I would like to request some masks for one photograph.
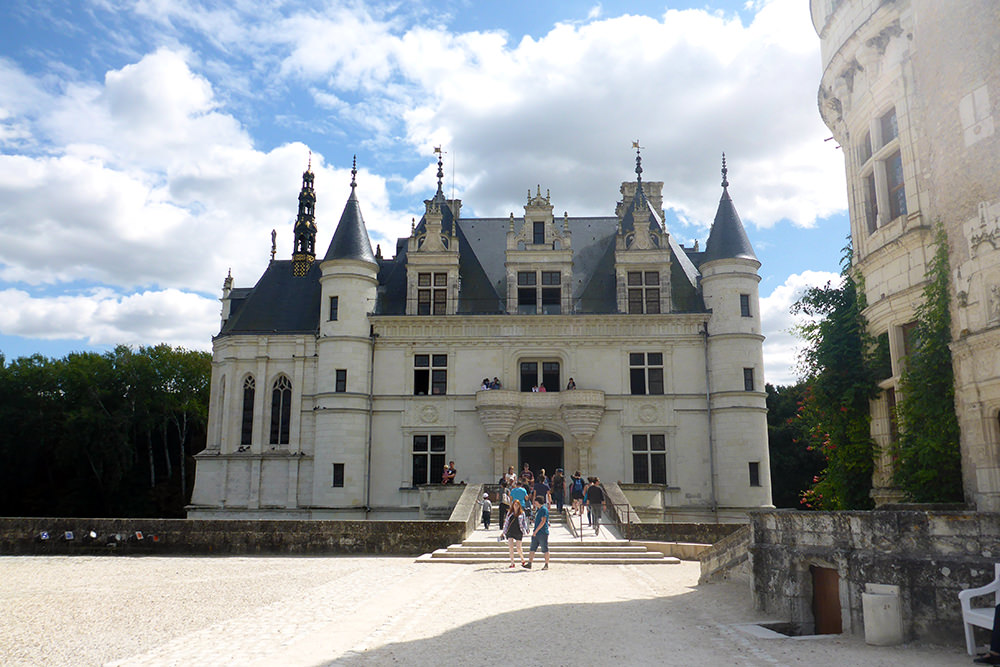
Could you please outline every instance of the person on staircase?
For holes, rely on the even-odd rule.
[[[565,480],[562,468],[557,468],[555,474],[552,476],[550,493],[552,500],[555,500],[557,513],[562,514],[564,501],[565,487]]]
[[[523,538],[528,529],[526,518],[519,501],[515,500],[505,522],[501,535],[507,539],[509,548],[510,562],[509,568],[515,568],[514,553],[514,548],[516,543],[518,555],[522,565],[526,568],[527,564],[523,556]]]
[[[577,515],[582,514],[582,507],[584,495],[584,482],[580,471],[578,469],[571,478],[570,491],[573,513]]]
[[[499,502],[498,525],[503,526],[505,522],[508,511],[509,512],[512,502],[510,494],[510,488],[507,479],[505,478],[501,480],[501,485]]]
[[[545,564],[541,570],[547,570],[549,566],[549,552],[548,539],[549,533],[548,510],[546,505],[541,497],[537,496],[533,499],[534,517],[534,527],[532,532],[528,562],[522,566],[531,570],[536,550],[541,549],[544,555]]]
[[[595,477],[592,483],[588,486],[586,494],[586,500],[591,515],[592,523],[595,529],[595,536],[599,535],[600,529],[600,523],[605,495],[601,487],[599,478]]]

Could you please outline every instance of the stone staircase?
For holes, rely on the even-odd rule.
[[[584,528],[585,536],[583,540],[574,535],[563,516],[552,511],[549,542],[551,564],[577,563],[598,564],[677,564],[681,560],[630,542],[620,538],[614,525],[601,524],[601,536],[594,536],[590,528]],[[458,563],[462,564],[493,563],[509,563],[509,552],[507,542],[498,542],[499,532],[494,511],[494,520],[489,531],[479,527],[463,542],[420,556],[416,562],[427,563]],[[527,559],[530,543],[530,535],[523,540],[524,555]],[[542,553],[535,553],[536,566],[544,559]]]

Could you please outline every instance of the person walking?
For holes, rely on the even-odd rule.
[[[536,496],[534,500],[534,527],[532,533],[528,562],[522,566],[531,570],[536,550],[541,550],[544,555],[545,564],[542,569],[547,570],[549,566],[549,548],[548,544],[549,528],[549,516],[548,509],[542,498]]]
[[[605,495],[601,487],[599,478],[595,477],[593,481],[587,488],[586,497],[587,504],[590,511],[592,524],[595,529],[595,536],[600,534],[600,523]]]
[[[570,493],[572,504],[573,513],[577,515],[581,515],[584,495],[584,482],[580,471],[578,469],[571,478],[570,487]]]
[[[551,483],[550,495],[556,504],[557,513],[562,514],[564,501],[565,487],[565,480],[562,468],[558,468],[552,478]]]
[[[518,556],[521,562],[522,566],[527,566],[523,556],[523,546],[522,541],[525,533],[528,532],[528,528],[525,516],[519,501],[514,500],[502,530],[502,536],[506,538],[509,546],[510,563],[509,568],[515,568],[514,553],[515,543],[517,547]]]
[[[489,530],[492,508],[492,504],[489,498],[489,493],[484,493],[481,501],[478,502],[482,505],[482,519],[485,530]]]
[[[505,524],[506,517],[512,502],[509,485],[506,479],[502,479],[499,502],[498,523],[501,527]]]

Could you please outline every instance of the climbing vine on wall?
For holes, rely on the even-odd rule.
[[[800,355],[800,368],[807,386],[796,419],[809,448],[822,454],[826,462],[823,471],[815,477],[813,486],[802,494],[802,504],[808,508],[832,510],[871,508],[872,502],[870,496],[874,446],[870,433],[869,400],[877,394],[877,387],[870,357],[875,346],[866,332],[863,291],[855,279],[852,267],[852,250],[849,244],[842,259],[841,284],[810,288],[792,307],[793,314],[806,316],[811,319],[797,327],[797,334],[807,343]]]
[[[916,311],[916,321],[899,386],[901,397],[897,410],[899,429],[895,482],[914,502],[954,502],[963,500],[958,424],[954,404],[954,379],[949,345],[951,341],[948,286],[949,268],[947,239],[943,226],[938,224],[935,235],[936,250],[929,266],[923,301]]]

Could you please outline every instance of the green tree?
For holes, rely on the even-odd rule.
[[[895,482],[915,502],[959,502],[963,500],[959,430],[954,404],[954,380],[950,347],[951,340],[948,285],[949,269],[947,237],[940,223],[935,234],[936,249],[928,270],[928,281],[923,292],[923,301],[916,311],[916,321],[899,386],[901,397],[897,410],[899,433],[896,451],[897,459]]]
[[[800,432],[796,417],[805,397],[805,387],[802,383],[789,386],[779,386],[765,385],[767,400],[768,441],[773,503],[780,508],[795,508],[800,506],[802,493],[811,486],[824,467],[825,461],[819,452],[808,447]]]
[[[805,394],[797,416],[798,426],[808,449],[821,453],[827,464],[816,478],[815,484],[803,494],[803,503],[808,507],[834,510],[871,508],[872,502],[870,496],[874,446],[870,433],[869,401],[878,393],[869,357],[874,346],[866,332],[866,321],[861,312],[865,306],[863,294],[854,277],[851,246],[847,245],[842,261],[841,284],[810,288],[792,308],[792,312],[810,317],[797,330],[806,345],[799,359],[805,378]]]

